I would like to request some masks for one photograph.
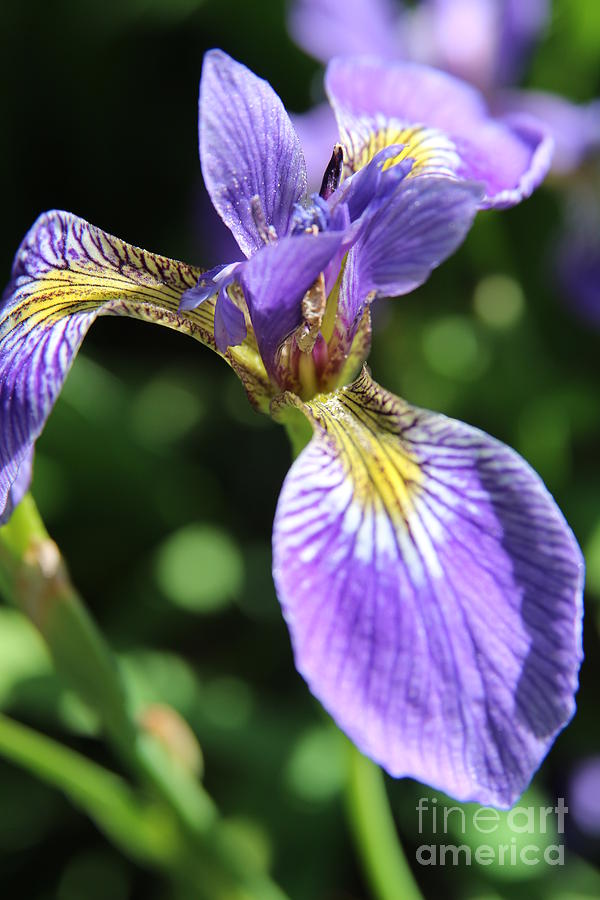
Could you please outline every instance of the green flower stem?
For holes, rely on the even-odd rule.
[[[84,811],[112,841],[134,858],[157,865],[168,864],[176,853],[176,824],[163,808],[156,805],[142,805],[133,791],[123,779],[61,744],[35,731],[0,714],[0,755],[34,774],[41,780],[63,792],[73,803]]]
[[[71,583],[59,550],[47,533],[32,497],[28,495],[15,510],[8,524],[0,529],[0,590],[8,600],[23,611],[38,628],[47,643],[58,672],[100,716],[106,736],[124,763],[146,785],[151,787],[176,820],[186,861],[184,866],[200,895],[217,900],[286,900],[278,887],[246,860],[244,852],[222,822],[212,799],[197,780],[171,759],[166,749],[153,737],[139,728],[128,702],[126,691],[113,655]]]
[[[64,793],[72,803],[89,816],[106,836],[131,857],[153,868],[176,872],[178,877],[192,888],[195,896],[213,900],[287,900],[267,878],[244,875],[243,881],[222,870],[216,861],[223,852],[224,833],[208,840],[205,847],[188,847],[181,841],[176,818],[163,804],[141,802],[133,790],[123,779],[74,751],[20,723],[0,714],[0,755],[37,776],[41,780]],[[235,867],[241,871],[244,865],[240,861]]]
[[[364,757],[349,741],[348,781],[346,786],[348,815],[352,833],[374,896],[378,900],[423,900],[405,857],[395,826],[388,800],[381,769]],[[280,419],[288,434],[294,460],[310,440],[312,431],[304,426],[293,413],[284,412]]]
[[[212,827],[217,816],[216,808],[199,783],[174,766],[162,746],[148,734],[140,731],[129,707],[125,688],[112,653],[71,583],[64,563],[56,545],[47,534],[32,497],[28,495],[16,509],[9,523],[0,530],[0,588],[10,601],[24,611],[41,633],[48,645],[58,672],[100,716],[106,735],[122,760],[157,791],[176,811],[182,823],[192,833],[204,833]]]
[[[347,805],[351,829],[374,897],[378,900],[422,900],[422,896],[412,874],[398,837],[389,805],[382,769],[364,757],[353,745],[349,744],[349,774],[347,786]]]

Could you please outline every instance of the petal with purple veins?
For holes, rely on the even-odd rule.
[[[354,246],[349,252],[340,290],[338,314],[352,339],[366,303],[376,296],[398,296],[408,293],[423,283],[435,268],[459,247],[472,224],[482,192],[481,185],[432,176],[424,176],[402,182],[367,222]]]
[[[27,492],[30,486],[32,478],[33,458],[34,452],[31,446],[19,464],[16,477],[8,490],[3,511],[0,514],[0,525],[5,524],[11,516],[13,511],[23,498]],[[0,498],[5,495],[6,485],[9,478],[6,472],[0,470]]]
[[[69,213],[54,211],[41,215],[29,231],[16,255],[11,278],[0,306],[0,515],[20,498],[20,482],[24,480],[34,441],[40,434],[88,328],[98,315],[125,315],[173,328],[188,334],[214,349],[214,301],[206,301],[197,309],[181,315],[178,310],[183,293],[196,285],[202,270],[137,248],[109,235]],[[265,402],[272,388],[251,338],[246,345],[228,352],[224,357],[239,374],[256,403]]]
[[[481,203],[482,208],[511,206],[528,196],[545,176],[550,165],[553,142],[547,131],[532,120],[516,123],[492,119],[482,97],[476,89],[443,72],[414,63],[385,63],[359,58],[333,61],[328,67],[326,78],[327,91],[337,116],[349,171],[354,171],[365,165],[377,152],[390,144],[405,144],[404,154],[416,160],[411,174],[441,174],[484,182],[486,191]]]
[[[200,86],[199,120],[200,158],[204,180],[214,206],[234,235],[242,251],[249,256],[264,245],[264,240],[255,212],[257,203],[268,226],[272,226],[279,238],[287,233],[294,205],[306,192],[306,166],[298,138],[280,99],[268,83],[220,50],[212,50],[205,55]]]
[[[356,745],[395,776],[412,776],[463,800],[508,808],[522,793],[558,733],[573,715],[581,648],[583,559],[573,534],[538,476],[515,452],[479,430],[437,414],[414,408],[376,385],[365,371],[352,385],[299,406],[313,426],[313,439],[294,463],[284,483],[276,514],[273,538],[275,584],[291,634],[296,664],[311,690]]]

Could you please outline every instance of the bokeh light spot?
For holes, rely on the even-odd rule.
[[[517,281],[506,275],[497,274],[488,276],[480,280],[475,289],[473,303],[476,314],[486,325],[498,329],[506,329],[512,327],[521,317],[525,308],[524,296],[521,286]]]
[[[425,330],[423,337],[423,351],[426,361],[432,370],[441,375],[461,381],[471,381],[480,376],[488,365],[489,359],[489,352],[483,343],[471,320],[464,316],[447,316],[436,321]]]
[[[253,695],[249,686],[241,679],[225,676],[214,678],[206,684],[202,693],[202,705],[205,713],[217,726],[234,729],[239,729],[247,724],[252,713],[253,705]]]
[[[167,445],[180,439],[199,423],[205,413],[200,399],[197,394],[167,377],[157,377],[145,385],[138,395],[132,409],[131,426],[137,437],[145,444],[153,447]]]
[[[334,796],[341,790],[345,780],[345,748],[340,733],[326,726],[314,728],[305,732],[296,743],[285,770],[285,780],[290,790],[299,797],[310,802],[323,802]]]
[[[162,592],[176,605],[197,612],[212,612],[223,608],[239,595],[243,586],[244,576],[243,560],[240,550],[229,535],[211,525],[193,524],[179,530],[170,536],[158,550],[156,558],[156,578]]]

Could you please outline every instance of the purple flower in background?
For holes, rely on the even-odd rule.
[[[566,196],[564,219],[565,224],[553,250],[552,271],[557,277],[557,282],[566,303],[584,321],[600,328],[600,183],[599,172],[593,173],[591,180],[583,176]]]
[[[326,63],[335,56],[354,56],[365,54],[385,60],[412,60],[433,65],[467,81],[484,91],[494,112],[515,121],[536,117],[554,139],[557,147],[552,169],[561,175],[573,170],[587,154],[600,149],[600,103],[577,105],[555,95],[538,91],[508,90],[519,78],[531,49],[543,30],[549,15],[549,0],[422,0],[413,10],[397,0],[351,0],[343,5],[330,0],[295,0],[291,7],[289,23],[292,37],[309,53]],[[324,157],[333,125],[325,120],[326,107],[321,107],[319,122],[310,113],[297,117],[297,125],[309,149],[309,157]],[[429,124],[424,111],[420,122]]]
[[[574,536],[538,476],[514,451],[473,427],[409,405],[377,385],[364,365],[370,342],[370,305],[378,296],[398,296],[418,286],[463,241],[478,207],[515,203],[535,186],[547,164],[546,142],[538,135],[490,120],[476,92],[422,66],[379,68],[381,98],[373,110],[366,90],[375,70],[338,61],[328,71],[328,89],[342,129],[317,195],[307,197],[305,161],[294,129],[273,88],[218,50],[205,57],[200,94],[200,144],[203,175],[213,203],[246,257],[203,271],[131,246],[70,214],[54,211],[41,215],[21,244],[0,311],[0,507],[5,520],[27,486],[33,445],[43,427],[87,329],[97,315],[128,315],[186,332],[221,355],[240,377],[254,406],[284,424],[302,445],[303,430],[313,435],[287,474],[277,507],[273,536],[273,575],[291,636],[296,664],[316,696],[358,747],[396,776],[414,776],[461,799],[508,806],[521,794],[558,732],[572,718],[581,652],[582,557]],[[430,115],[427,127],[397,119],[398,90],[403,104],[415,94]]]
[[[583,759],[576,765],[570,775],[568,793],[569,807],[575,821],[580,830],[591,837],[600,838],[600,755],[594,755]]]

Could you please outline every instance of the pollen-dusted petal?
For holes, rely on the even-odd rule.
[[[0,305],[0,505],[0,516],[15,499],[11,492],[23,480],[33,443],[42,430],[76,353],[90,325],[98,315],[125,315],[167,326],[187,333],[214,349],[214,301],[206,301],[198,309],[182,314],[177,311],[182,294],[197,283],[201,270],[131,246],[69,213],[53,211],[39,217],[26,236],[16,255],[11,278]],[[269,382],[255,347],[249,345],[232,349],[224,356],[246,383],[247,388],[267,396],[270,390]]]
[[[267,226],[272,226],[279,238],[287,233],[294,204],[305,194],[307,182],[305,162],[297,135],[280,99],[268,83],[220,50],[211,50],[204,58],[200,88],[199,117],[200,158],[205,184],[215,207],[233,234],[245,255],[250,256],[265,243],[253,213],[253,200],[258,197]]]
[[[546,174],[550,165],[553,142],[543,127],[535,127],[534,123],[511,123],[493,119],[478,91],[450,75],[424,65],[403,62],[387,63],[365,58],[333,60],[328,67],[326,77],[327,92],[337,117],[350,172],[364,165],[387,144],[404,143],[403,155],[415,159],[413,174],[435,173],[484,182],[486,189],[481,207],[504,207],[513,205],[531,194]]]
[[[414,407],[380,388],[365,371],[354,384],[299,406],[313,423],[314,437],[290,469],[279,498],[273,538],[275,584],[292,637],[296,664],[315,695],[359,748],[396,776],[413,776],[460,799],[509,807],[527,785],[558,732],[572,717],[581,650],[583,560],[574,536],[538,476],[514,451],[473,427]]]

